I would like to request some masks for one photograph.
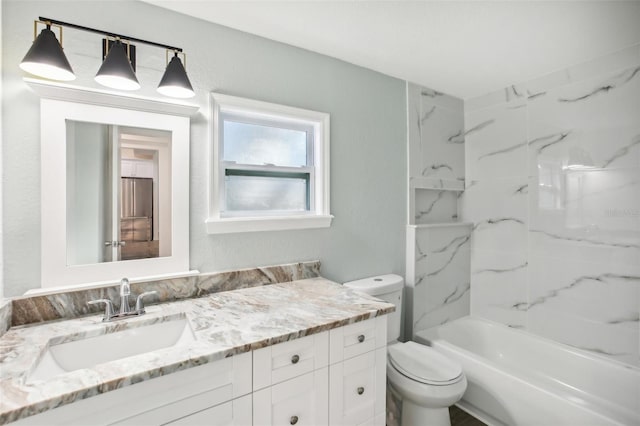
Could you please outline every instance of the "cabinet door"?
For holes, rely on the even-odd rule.
[[[386,347],[375,350],[330,366],[329,380],[330,384],[329,409],[331,425],[349,425],[372,424],[385,412],[386,402]]]
[[[253,393],[253,426],[259,426],[315,426],[328,424],[328,370],[326,367]]]
[[[206,409],[166,424],[173,426],[200,426],[204,425],[211,426],[248,426],[252,424],[252,398],[250,394],[245,396],[208,409]]]

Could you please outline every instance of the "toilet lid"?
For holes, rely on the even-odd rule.
[[[411,379],[422,383],[440,385],[447,384],[459,378],[462,373],[461,367],[455,363],[448,360],[444,356],[428,346],[427,346],[410,341],[405,343],[393,345],[388,350],[389,359],[394,368],[404,375]]]

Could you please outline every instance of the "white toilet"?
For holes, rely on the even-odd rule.
[[[461,367],[430,347],[410,341],[403,343],[397,341],[400,335],[400,327],[402,316],[402,294],[404,281],[402,277],[390,274],[344,283],[345,286],[371,295],[396,305],[396,311],[388,316],[388,346],[387,377],[392,387],[402,398],[402,407],[401,426],[450,426],[448,407],[460,400],[467,387],[467,381]]]

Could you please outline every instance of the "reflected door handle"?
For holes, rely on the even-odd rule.
[[[104,245],[107,247],[111,246],[114,247],[125,246],[127,242],[123,241],[105,241]]]

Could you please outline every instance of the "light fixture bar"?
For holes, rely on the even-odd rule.
[[[111,37],[115,39],[116,38],[127,40],[131,42],[135,42],[142,43],[175,51],[182,52],[183,50],[178,47],[162,44],[128,36],[92,28],[65,22],[44,17],[39,17],[40,21],[46,22],[57,25],[100,34]]]

